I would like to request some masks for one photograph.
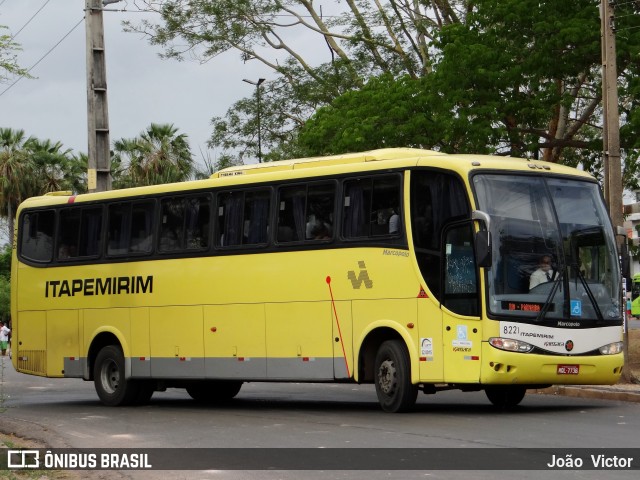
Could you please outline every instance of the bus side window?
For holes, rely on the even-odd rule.
[[[149,201],[137,202],[132,205],[131,224],[131,239],[129,251],[134,252],[147,253],[151,252],[153,243],[153,220],[154,202]]]
[[[102,225],[103,211],[102,207],[96,207],[92,208],[83,208],[82,213],[80,235],[80,241],[78,247],[78,253],[80,257],[96,256],[100,255],[102,240]]]
[[[294,186],[292,187],[283,187],[279,189],[279,199],[278,220],[277,241],[280,243],[295,242],[305,240],[305,220],[306,198],[306,190],[305,186]]]
[[[110,205],[108,211],[107,251],[108,255],[122,255],[127,253],[129,241],[130,217],[130,203],[119,203]]]
[[[82,208],[67,208],[61,210],[59,214],[59,222],[57,230],[58,235],[57,242],[57,260],[63,260],[73,259],[78,256],[78,251],[79,235],[81,228],[81,222]]]
[[[397,235],[402,232],[400,211],[401,199],[401,186],[400,175],[361,178],[345,181],[345,195],[343,203],[343,235],[347,238],[356,238],[382,236]]]
[[[209,230],[211,209],[209,196],[199,196],[197,197],[191,197],[187,199],[185,217],[185,246],[187,250],[206,249],[209,245]]]
[[[270,190],[262,189],[253,191],[226,192],[218,194],[218,235],[216,245],[225,247],[244,245],[258,245],[267,243],[269,230]]]
[[[174,252],[182,249],[183,230],[185,217],[185,203],[184,198],[170,198],[168,199],[163,199],[161,203],[161,219],[159,245],[158,247],[160,252]]]
[[[150,253],[153,245],[153,223],[154,201],[142,201],[133,203],[126,202],[109,205],[108,214],[107,251],[108,255],[124,255],[128,253]]]
[[[53,254],[53,239],[55,219],[55,212],[51,210],[27,213],[22,216],[22,222],[21,229],[22,233],[20,253],[24,258],[38,262],[48,262],[52,260]]]
[[[322,240],[329,240],[333,238],[334,234],[335,185],[336,184],[325,184],[309,185],[307,193],[307,208],[305,222],[306,223],[305,234],[306,239],[311,241]]]
[[[76,259],[80,257],[94,257],[98,256],[100,252],[102,220],[102,207],[72,207],[60,210],[58,227],[57,252],[57,257],[59,260],[72,259]]]
[[[335,184],[318,183],[320,184],[300,185],[279,188],[279,197],[278,226],[277,240],[279,243],[326,240],[332,239],[334,235],[334,227]]]
[[[266,244],[268,240],[269,226],[269,219],[271,192],[268,190],[259,190],[257,191],[250,191],[245,193],[244,217],[243,228],[243,244],[249,245]]]

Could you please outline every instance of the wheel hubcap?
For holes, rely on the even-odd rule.
[[[120,381],[120,373],[115,362],[111,361],[105,363],[102,368],[101,373],[101,382],[105,391],[109,393],[114,393],[118,389]]]
[[[396,384],[396,368],[391,360],[387,359],[381,363],[378,373],[378,384],[382,392],[388,395],[394,392]]]

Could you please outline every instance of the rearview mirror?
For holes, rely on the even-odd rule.
[[[476,233],[475,240],[475,252],[477,263],[479,267],[489,268],[492,264],[492,256],[491,237],[491,233],[485,230],[481,230]]]

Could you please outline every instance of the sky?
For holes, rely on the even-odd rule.
[[[137,22],[146,16],[153,20],[157,15],[138,12],[133,0],[105,6],[118,11],[104,11],[104,18],[107,88],[111,144],[115,139],[136,137],[152,123],[171,123],[187,136],[196,160],[202,158],[201,151],[214,160],[222,151],[207,150],[206,143],[211,133],[211,117],[224,115],[229,107],[238,100],[252,95],[255,87],[242,81],[244,79],[273,78],[274,74],[256,61],[244,63],[237,52],[226,52],[203,64],[193,60],[178,61],[159,59],[160,47],[151,46],[140,34],[124,32],[121,23],[125,20]],[[14,85],[0,83],[0,127],[24,130],[26,135],[59,142],[76,152],[87,152],[86,48],[84,13],[85,0],[0,0],[0,24],[9,27],[3,34],[15,35],[14,39],[23,49],[18,54],[18,64],[28,69],[37,64],[30,72],[34,79],[23,78]]]

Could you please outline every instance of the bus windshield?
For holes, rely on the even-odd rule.
[[[494,316],[514,321],[551,323],[561,326],[579,326],[588,321],[621,322],[620,290],[621,280],[613,232],[597,184],[578,180],[512,175],[481,174],[474,177],[474,185],[479,208],[491,216],[490,228],[493,240],[493,264],[487,275],[489,297],[488,312]]]

